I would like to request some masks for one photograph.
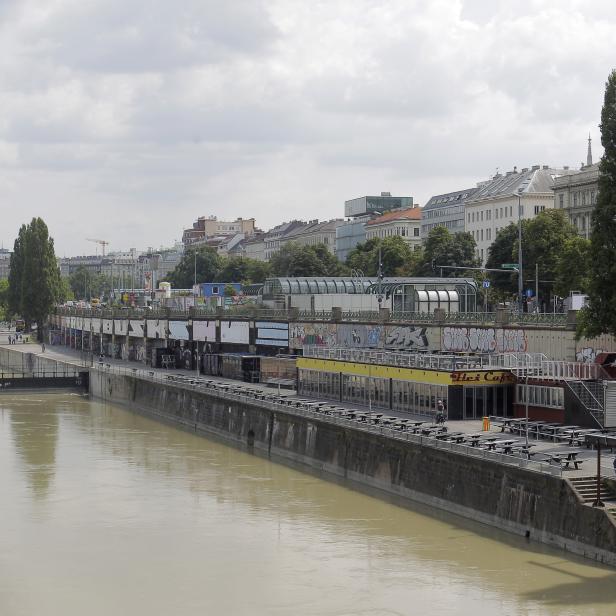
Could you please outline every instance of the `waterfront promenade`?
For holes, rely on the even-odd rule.
[[[174,376],[190,377],[193,384],[203,384],[213,382],[236,387],[242,387],[270,394],[274,393],[290,400],[299,399],[293,390],[284,389],[279,391],[274,387],[263,384],[249,384],[220,377],[214,377],[183,369],[143,368],[140,363],[123,360],[106,358],[101,363],[95,356],[65,347],[47,345],[44,353],[39,343],[19,343],[15,345],[8,345],[6,332],[0,332],[0,345],[21,353],[31,353],[49,360],[54,360],[80,367],[121,371],[125,370],[144,379],[159,380]],[[596,474],[596,452],[584,447],[570,447],[563,443],[536,438],[531,435],[529,439],[531,455],[531,460],[545,462],[545,464],[533,465],[555,471],[548,462],[550,456],[574,451],[576,459],[580,461],[578,470],[573,467],[563,469],[563,477],[584,477]],[[491,425],[489,432],[483,431],[482,420],[461,420],[447,422],[449,433],[476,434],[484,434],[483,439],[498,437],[499,441],[514,441],[514,446],[525,443],[525,435],[503,432],[500,425]],[[614,477],[613,461],[614,455],[611,451],[604,454],[601,461],[601,475],[607,477]],[[385,411],[386,416],[408,419],[412,421],[427,421],[425,417],[399,411]],[[366,411],[365,407],[346,403],[335,404],[339,407],[359,411]],[[182,386],[181,378],[176,384]],[[384,412],[380,411],[375,416]]]

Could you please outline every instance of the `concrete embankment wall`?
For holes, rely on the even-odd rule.
[[[259,402],[221,398],[214,393],[189,390],[173,385],[93,369],[90,373],[90,391],[92,396],[128,407],[197,432],[213,435],[242,448],[297,466],[302,466],[346,480],[349,484],[374,488],[380,491],[433,506],[603,562],[616,566],[616,525],[604,512],[581,504],[568,482],[561,478],[410,442],[394,440],[385,436],[269,408]]]
[[[73,370],[78,369],[75,365],[69,362],[65,362],[25,350],[29,347],[22,348],[18,345],[14,348],[0,347],[0,369],[5,372],[28,373],[37,373],[54,372],[64,370]],[[85,371],[88,368],[80,368]]]

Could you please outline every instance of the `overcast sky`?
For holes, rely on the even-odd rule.
[[[615,66],[616,15],[613,0],[309,0],[0,0],[0,241],[11,249],[19,225],[38,215],[47,221],[59,255],[93,254],[97,247],[84,238],[108,239],[113,250],[169,245],[200,215],[255,217],[264,230],[283,220],[342,217],[344,199],[385,191],[415,198],[422,206],[431,195],[468,187],[501,171],[538,164],[578,166],[585,159],[587,135],[591,132],[595,160],[601,153],[598,125],[606,77]]]

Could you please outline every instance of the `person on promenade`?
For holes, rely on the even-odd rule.
[[[444,424],[445,422],[444,405],[441,399],[440,398],[437,402],[437,408],[436,423],[439,424]]]

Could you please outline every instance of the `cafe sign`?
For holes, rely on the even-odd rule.
[[[512,384],[516,382],[515,376],[509,372],[500,370],[497,371],[492,370],[488,371],[453,371],[451,374],[451,382],[455,385],[493,385]]]

